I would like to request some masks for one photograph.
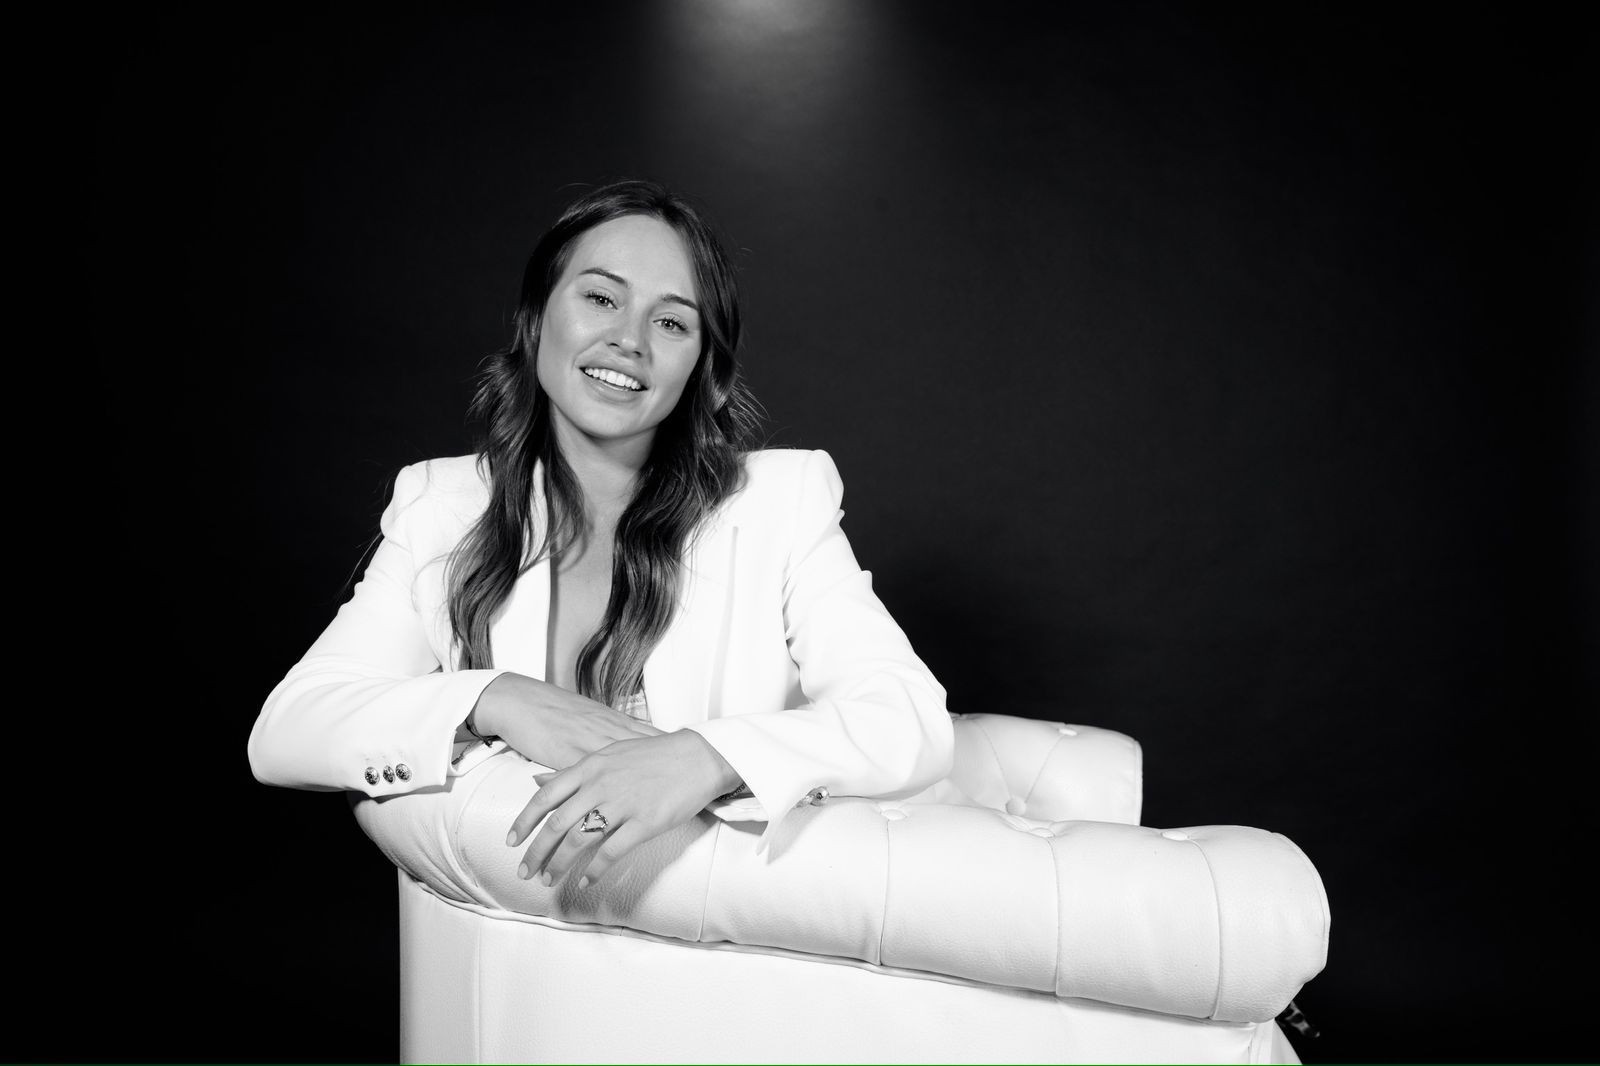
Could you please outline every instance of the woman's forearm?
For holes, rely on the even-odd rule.
[[[636,720],[592,699],[532,677],[506,671],[485,687],[468,717],[471,729],[482,736],[498,736],[531,760],[559,770],[617,740],[661,734],[661,730],[647,722]]]

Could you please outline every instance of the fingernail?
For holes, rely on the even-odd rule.
[[[518,865],[518,877],[522,879],[528,879],[530,875],[529,869],[526,863]]]
[[[517,842],[517,835],[514,830],[508,833],[506,841],[508,846],[515,846]]]
[[[552,879],[551,875],[548,871],[545,871],[540,874],[541,883],[548,888],[552,883]]]
[[[580,890],[588,887],[590,883],[590,880],[586,875],[581,877],[578,886]]]

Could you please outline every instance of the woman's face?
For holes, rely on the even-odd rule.
[[[565,270],[548,297],[541,320],[535,374],[550,400],[557,439],[569,447],[580,443],[572,433],[599,444],[634,443],[647,454],[657,427],[674,409],[699,357],[703,337],[692,265],[684,242],[675,229],[653,217],[635,215],[613,219],[588,230],[574,242]]]

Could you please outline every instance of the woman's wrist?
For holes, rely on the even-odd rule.
[[[498,724],[499,718],[497,713],[510,689],[515,685],[517,676],[509,672],[498,675],[482,690],[477,701],[463,724],[467,731],[480,740],[485,741],[498,738],[501,734]]]
[[[733,788],[716,797],[718,802],[730,801],[753,796],[753,792],[741,778]]]
[[[714,789],[714,800],[718,801],[733,798],[740,794],[749,794],[747,787],[739,774],[710,742],[697,732],[686,728],[683,732],[693,735],[699,741],[699,745],[706,755]]]
[[[463,724],[467,732],[480,742],[485,743],[498,739],[497,735],[490,733],[486,733],[479,728],[476,722],[477,708],[475,707],[469,713]]]

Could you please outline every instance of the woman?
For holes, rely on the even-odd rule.
[[[741,328],[733,272],[717,236],[692,206],[652,183],[620,182],[579,197],[537,245],[525,271],[514,343],[488,363],[473,409],[486,428],[479,455],[427,461],[401,470],[381,524],[383,539],[350,601],[267,699],[250,738],[251,767],[263,783],[314,789],[352,789],[377,797],[441,786],[488,757],[524,757],[546,768],[539,792],[508,829],[508,853],[522,877],[599,879],[627,852],[722,799],[750,794],[743,806],[767,821],[763,849],[790,808],[835,794],[910,795],[949,772],[953,737],[941,689],[872,592],[838,524],[842,485],[825,452],[744,451],[756,421],[735,360]]]

